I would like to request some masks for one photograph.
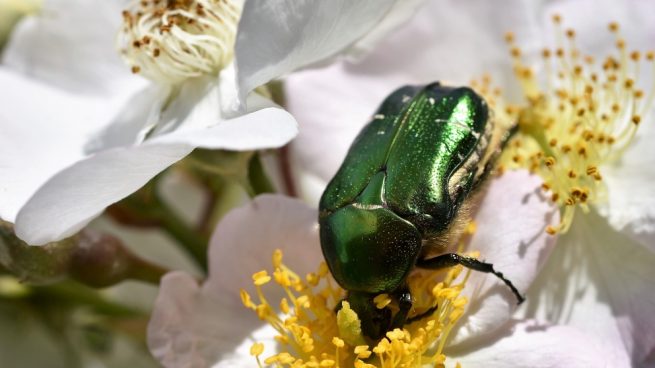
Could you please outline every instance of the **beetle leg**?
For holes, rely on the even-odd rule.
[[[447,253],[428,259],[419,259],[416,264],[416,267],[428,269],[438,269],[455,266],[456,265],[461,265],[470,269],[486,273],[491,273],[503,281],[511,290],[518,299],[518,304],[521,304],[525,299],[516,288],[511,281],[507,280],[502,273],[495,270],[492,264],[488,263],[482,262],[474,258],[452,253]]]
[[[391,330],[397,328],[401,328],[406,323],[408,314],[412,307],[413,303],[410,291],[405,285],[396,293],[393,295],[397,298],[399,310],[394,317],[391,326]]]
[[[410,324],[414,322],[422,319],[434,313],[438,308],[439,307],[435,305],[424,312],[422,313],[407,319],[405,324]]]

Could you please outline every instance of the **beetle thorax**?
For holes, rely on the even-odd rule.
[[[421,234],[411,223],[399,217],[390,210],[380,207],[375,208],[367,207],[363,208],[356,205],[348,205],[320,219],[320,233],[322,250],[328,265],[336,281],[345,289],[370,293],[391,292],[402,284],[414,265],[422,247]]]

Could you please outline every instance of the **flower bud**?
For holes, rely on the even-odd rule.
[[[12,224],[0,221],[0,265],[22,282],[34,285],[44,285],[59,282],[66,278],[70,278],[85,285],[98,288],[111,286],[127,279],[135,279],[148,282],[157,283],[166,270],[158,266],[149,263],[137,257],[124,247],[121,241],[113,236],[86,229],[74,236],[66,239],[41,246],[30,246],[15,236]]]
[[[10,272],[22,281],[33,284],[47,284],[59,281],[66,277],[71,260],[77,237],[68,238],[61,241],[49,243],[42,246],[30,246],[16,236],[13,231],[13,226],[9,223],[0,221],[0,265]]]
[[[125,280],[130,276],[135,259],[132,253],[127,250],[119,239],[110,235],[89,230],[84,230],[78,235],[76,245],[72,252],[69,269],[69,274],[71,278],[86,285],[93,287],[105,287],[113,285]]]

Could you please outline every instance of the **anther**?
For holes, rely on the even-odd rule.
[[[551,156],[545,159],[545,165],[550,168],[555,165],[555,158]]]
[[[517,58],[521,56],[521,52],[519,48],[517,47],[513,47],[510,52],[513,57]]]
[[[514,34],[511,32],[507,32],[504,37],[506,42],[510,44],[512,44],[514,42],[515,38]]]
[[[585,190],[584,189],[580,195],[580,200],[582,203],[586,203],[586,200],[587,202],[589,196],[587,191]]]
[[[515,163],[541,175],[550,183],[541,187],[549,193],[552,201],[561,205],[571,206],[582,205],[597,198],[594,192],[602,178],[598,168],[625,148],[633,139],[636,125],[640,125],[648,101],[643,101],[644,97],[650,96],[652,91],[637,89],[641,58],[652,62],[655,58],[655,51],[644,52],[629,50],[625,40],[619,37],[619,25],[614,22],[609,24],[609,31],[617,35],[615,43],[620,52],[618,56],[608,56],[602,59],[602,64],[594,64],[593,58],[580,53],[573,42],[576,36],[575,30],[556,27],[561,46],[554,49],[542,49],[544,60],[554,54],[563,62],[555,69],[547,69],[548,88],[542,89],[534,80],[524,84],[528,103],[520,113],[521,127],[526,126],[525,134],[533,137],[541,148],[520,162]],[[563,222],[559,225],[548,229],[549,234],[568,230],[574,209],[566,209]],[[518,60],[514,69],[517,76],[522,82],[527,78],[523,73],[528,67]],[[554,15],[552,21],[558,25],[561,21],[559,15]],[[615,143],[619,144],[619,152],[611,152]],[[561,36],[568,38],[571,42],[561,43]]]
[[[625,47],[625,40],[621,39],[618,39],[616,43],[616,47],[619,49],[624,49]]]
[[[548,227],[547,225],[546,232],[550,235],[555,235],[557,232],[556,228],[550,225]]]

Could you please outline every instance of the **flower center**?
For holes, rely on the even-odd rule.
[[[550,194],[551,200],[564,209],[560,225],[546,229],[550,234],[567,232],[577,207],[585,212],[589,211],[589,204],[606,200],[606,191],[601,172],[602,165],[614,163],[621,156],[632,141],[645,113],[652,107],[655,96],[655,88],[649,87],[648,95],[636,86],[643,57],[640,52],[628,50],[616,23],[610,23],[609,29],[616,39],[616,55],[607,56],[600,65],[590,56],[582,56],[575,42],[575,31],[571,29],[562,30],[560,16],[556,15],[552,18],[556,28],[557,46],[553,49],[544,49],[542,53],[544,69],[537,73],[523,62],[520,48],[515,44],[514,37],[511,33],[506,36],[515,65],[515,72],[527,101],[526,105],[518,109],[509,107],[506,112],[519,122],[519,132],[506,151],[504,163],[510,167],[526,168],[542,177],[544,181],[542,189]],[[648,52],[644,58],[655,67],[653,52]]]
[[[123,26],[117,37],[117,45],[123,58],[131,67],[133,73],[139,73],[154,81],[174,84],[193,77],[216,74],[232,60],[237,26],[241,10],[241,2],[232,0],[134,0],[128,10],[123,11]]]
[[[446,360],[443,349],[449,333],[463,313],[467,300],[459,294],[468,280],[468,270],[460,283],[455,281],[463,270],[460,265],[444,271],[417,271],[411,274],[407,280],[414,299],[414,316],[433,310],[428,315],[392,331],[374,345],[368,345],[362,334],[360,319],[344,299],[346,292],[337,286],[331,277],[326,264],[322,262],[317,273],[310,273],[303,279],[282,263],[282,251],[276,250],[273,256],[274,271],[272,278],[265,270],[252,275],[257,292],[257,302],[245,291],[241,289],[241,298],[244,305],[277,330],[276,340],[280,347],[278,352],[261,361],[260,356],[264,351],[263,343],[255,343],[251,348],[251,354],[256,357],[259,366],[298,367],[420,367],[427,364],[440,365]],[[274,308],[265,297],[261,288],[272,281],[285,290],[286,297],[279,301],[279,308]],[[389,308],[397,310],[397,306],[388,295],[382,294],[375,298],[377,308]],[[335,314],[335,307],[340,304],[342,308]],[[438,273],[443,277],[436,277]]]

